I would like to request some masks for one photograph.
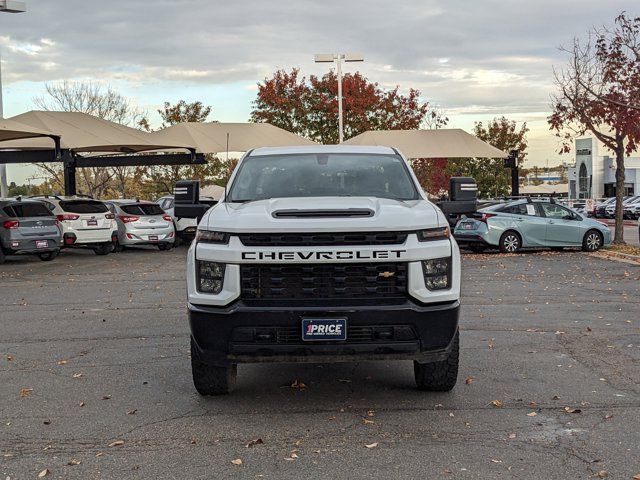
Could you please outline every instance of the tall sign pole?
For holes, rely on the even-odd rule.
[[[9,13],[21,13],[26,11],[26,5],[24,1],[10,0],[0,0],[0,13],[4,12]],[[7,183],[6,166],[5,164],[0,164],[0,197],[8,197],[8,192]],[[0,119],[3,118],[2,86],[2,76],[1,57],[0,59]]]
[[[336,62],[336,66],[338,86],[338,123],[339,143],[342,143],[344,139],[343,116],[343,106],[342,83],[342,61],[349,62],[361,62],[365,60],[361,54],[315,54],[315,63],[331,63]]]

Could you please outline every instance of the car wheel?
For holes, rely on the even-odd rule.
[[[4,264],[6,257],[3,251],[1,245],[0,247],[0,264]]]
[[[171,249],[171,245],[169,244],[164,243],[160,243],[159,245],[158,243],[158,249],[161,251],[167,251]]]
[[[113,243],[113,252],[118,253],[123,252],[125,248],[118,240],[115,240]]]
[[[499,244],[500,250],[503,253],[515,253],[520,250],[522,243],[520,237],[516,232],[512,231],[507,231],[501,236]]]
[[[457,380],[459,360],[459,333],[457,332],[454,338],[452,348],[447,359],[441,361],[428,363],[421,363],[414,360],[414,373],[417,389],[425,391],[449,391],[453,389]]]
[[[94,251],[96,255],[100,255],[100,256],[109,254],[111,251],[113,247],[111,243],[106,243],[108,244],[102,244],[96,247],[94,247]]]
[[[50,261],[56,258],[59,252],[57,251],[53,251],[51,252],[47,252],[38,254],[39,259],[43,261]]]
[[[191,360],[193,381],[195,388],[199,394],[205,396],[212,395],[224,395],[230,393],[234,387],[237,375],[237,365],[233,364],[223,367],[217,366],[213,366],[206,364],[199,359],[198,351],[195,345],[193,338],[191,338]]]
[[[590,230],[585,234],[582,245],[582,250],[588,252],[594,252],[598,250],[602,247],[603,243],[603,237],[601,233],[596,230]]]

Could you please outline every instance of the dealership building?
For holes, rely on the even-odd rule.
[[[582,138],[575,141],[575,165],[570,167],[568,172],[569,186],[569,197],[583,199],[590,198],[595,199],[616,196],[616,181],[615,177],[616,165],[615,157],[611,151],[606,148],[595,138]],[[640,194],[640,156],[634,157],[625,157],[625,195]]]

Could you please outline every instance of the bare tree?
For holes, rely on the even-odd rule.
[[[569,152],[572,139],[589,132],[616,155],[616,222],[614,243],[624,243],[623,228],[623,205],[625,173],[624,157],[637,149],[640,141],[640,110],[632,107],[637,89],[638,78],[634,76],[634,72],[640,73],[640,62],[636,52],[625,45],[633,45],[631,37],[624,39],[628,35],[635,36],[635,46],[640,42],[640,19],[630,20],[622,13],[616,20],[616,26],[613,30],[606,29],[592,30],[585,41],[575,38],[571,48],[562,48],[568,57],[568,64],[563,68],[554,72],[558,92],[552,96],[553,112],[547,121],[562,141],[561,152]],[[627,26],[631,20],[638,28],[629,30]]]
[[[90,82],[76,82],[65,81],[55,84],[45,84],[46,96],[34,98],[34,104],[42,110],[57,111],[82,112],[107,120],[124,125],[139,126],[147,123],[145,113],[137,108],[125,97],[108,86]],[[94,167],[81,169],[80,184],[90,196],[99,197],[104,195],[112,184],[112,179],[117,178],[116,187],[122,197],[127,196],[127,185],[136,171],[134,167]],[[39,164],[40,169],[55,178],[57,170],[48,165]]]

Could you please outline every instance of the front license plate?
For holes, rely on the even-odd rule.
[[[472,230],[474,228],[474,224],[470,223],[463,223],[462,225],[462,229],[465,230]]]
[[[36,241],[36,248],[47,248],[48,246],[48,241],[46,240],[38,240],[40,241]]]
[[[98,221],[96,220],[87,220],[87,226],[96,226],[98,225]]]
[[[302,341],[341,341],[346,340],[346,318],[302,318]]]
[[[153,242],[157,242],[158,240],[158,236],[156,235],[151,235],[147,238],[149,238],[149,241]]]

